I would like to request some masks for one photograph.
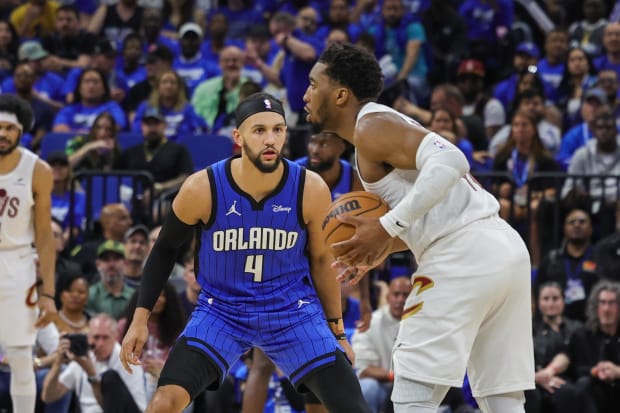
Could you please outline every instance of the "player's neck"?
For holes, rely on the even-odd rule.
[[[234,159],[231,168],[232,175],[235,182],[241,189],[257,201],[260,201],[272,192],[280,182],[282,178],[284,170],[283,161],[281,161],[277,169],[272,172],[262,172],[255,167],[249,159],[239,158],[236,163]]]

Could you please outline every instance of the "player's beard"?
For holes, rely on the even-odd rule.
[[[321,160],[318,164],[314,164],[314,166],[311,162],[308,158],[307,165],[308,169],[309,169],[317,173],[326,171],[330,169],[336,161],[335,157],[331,159],[325,160]]]
[[[260,160],[260,154],[256,154],[252,152],[248,145],[244,142],[242,145],[243,150],[245,154],[248,158],[256,167],[260,172],[266,173],[270,173],[275,171],[278,167],[282,159],[282,154],[277,150],[278,155],[273,164],[267,164]],[[276,151],[273,147],[272,150]]]
[[[21,139],[21,137],[18,137],[15,142],[11,145],[5,149],[1,149],[0,147],[0,156],[5,156],[10,154],[19,146]]]

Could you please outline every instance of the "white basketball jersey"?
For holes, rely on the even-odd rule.
[[[480,186],[468,173],[449,191],[447,196],[419,219],[414,221],[405,234],[401,237],[419,260],[428,246],[436,240],[456,231],[474,221],[496,215],[499,210],[499,203],[494,197]],[[358,174],[365,190],[383,197],[392,209],[410,192],[418,176],[418,170],[394,169],[377,182],[366,182],[362,177],[363,172],[357,165]],[[413,125],[419,125],[417,122],[387,106],[374,103],[368,103],[358,112],[357,123],[364,116],[370,113],[383,112],[394,113]]]
[[[34,167],[38,156],[23,148],[17,148],[22,153],[16,168],[8,174],[0,175],[0,251],[4,251],[31,245],[34,241],[33,207],[34,203],[32,185]]]

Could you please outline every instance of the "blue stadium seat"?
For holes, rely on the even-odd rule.
[[[204,134],[196,135],[184,135],[180,136],[177,142],[185,145],[188,149],[192,157],[195,171],[203,169],[209,165],[223,159],[230,157],[233,153],[233,143],[231,138],[225,136]]]
[[[143,143],[143,138],[141,134],[132,132],[120,132],[118,136],[118,140],[121,151],[126,149]]]
[[[49,154],[55,151],[65,151],[67,142],[77,134],[70,132],[63,133],[57,132],[50,132],[43,137],[41,141],[41,145],[39,155],[41,159],[46,160]]]

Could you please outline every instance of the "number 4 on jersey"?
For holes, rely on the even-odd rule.
[[[246,257],[245,268],[244,272],[253,274],[253,282],[262,282],[263,264],[263,255],[250,255]]]

